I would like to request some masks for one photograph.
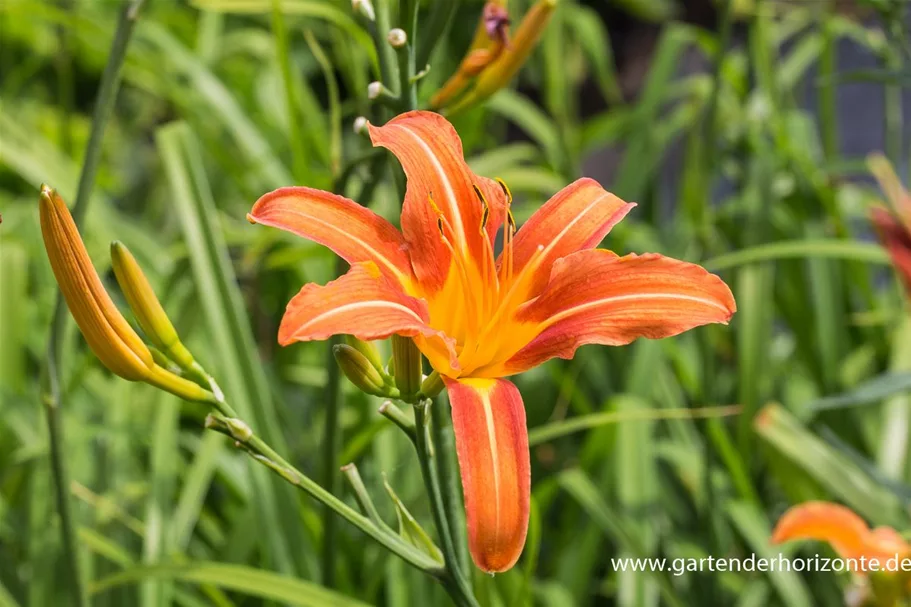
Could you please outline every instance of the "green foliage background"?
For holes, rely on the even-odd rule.
[[[455,120],[473,169],[511,184],[520,223],[556,190],[582,174],[583,161],[602,149],[619,150],[623,158],[608,189],[640,204],[604,244],[617,252],[655,251],[703,264],[731,284],[740,308],[729,327],[705,327],[676,338],[618,348],[583,348],[572,362],[554,361],[520,377],[532,440],[533,510],[528,543],[518,567],[498,577],[475,576],[475,589],[483,605],[837,605],[849,579],[825,573],[625,573],[612,570],[611,557],[776,556],[767,534],[787,505],[814,498],[843,501],[873,523],[908,529],[911,337],[907,306],[884,251],[870,241],[865,209],[878,194],[853,178],[865,174],[863,159],[839,156],[838,87],[849,78],[872,80],[883,93],[887,154],[899,163],[906,148],[900,91],[908,79],[902,0],[870,0],[846,15],[827,2],[791,3],[751,0],[718,6],[720,26],[707,30],[678,21],[666,0],[626,0],[614,8],[661,25],[641,91],[622,93],[605,25],[590,3],[562,0],[543,39],[513,88]],[[336,465],[354,460],[387,521],[395,516],[383,488],[383,474],[427,529],[432,529],[413,449],[376,410],[379,403],[342,382],[339,443],[326,437],[327,400],[332,400],[328,343],[278,348],[274,335],[286,301],[306,282],[327,282],[337,267],[326,249],[244,221],[252,202],[267,190],[295,183],[329,189],[343,182],[353,197],[375,171],[386,171],[371,207],[394,220],[400,205],[391,168],[351,128],[354,118],[371,112],[365,89],[376,78],[373,42],[344,0],[255,0],[157,0],[144,7],[127,55],[116,111],[105,135],[100,173],[82,232],[99,270],[109,275],[108,242],[124,240],[144,266],[190,349],[219,377],[234,406],[287,458],[347,500]],[[437,605],[448,601],[438,586],[342,523],[327,526],[320,507],[261,471],[219,434],[202,432],[203,409],[112,376],[97,363],[70,322],[65,337],[63,418],[80,545],[94,605]],[[120,9],[117,2],[5,0],[0,2],[0,501],[0,605],[64,605],[68,595],[38,386],[56,289],[41,243],[36,206],[38,183],[47,182],[73,200],[93,103]],[[435,51],[419,92],[422,102],[452,73],[469,41],[482,4],[465,0]],[[876,56],[882,68],[857,75],[840,71],[834,49],[847,38]],[[659,178],[673,145],[684,151],[679,180]],[[680,60],[689,51],[704,58],[708,69],[678,78]],[[734,417],[698,419],[698,408],[741,404]],[[803,108],[803,89],[815,87],[818,107]],[[510,0],[512,15],[523,15],[530,2]],[[811,554],[823,548],[786,546],[785,553]]]

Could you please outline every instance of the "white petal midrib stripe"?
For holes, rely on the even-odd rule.
[[[373,307],[386,307],[403,311],[413,317],[422,324],[425,324],[423,319],[413,310],[401,304],[378,300],[369,301],[346,304],[312,317],[309,321],[297,328],[296,333],[303,331],[313,325],[323,321],[335,315],[362,308]]]
[[[496,426],[493,417],[489,391],[482,394],[481,398],[484,411],[487,430],[489,446],[491,453],[491,461],[493,469],[495,509],[496,514],[495,521],[494,546],[499,545],[500,523],[500,512],[501,508],[500,495],[500,476],[498,456],[498,447],[496,433]]]
[[[567,309],[560,312],[550,317],[544,321],[545,326],[550,326],[558,321],[588,309],[609,303],[623,301],[657,299],[677,299],[701,303],[727,312],[728,308],[712,300],[693,296],[671,293],[651,293],[647,294],[639,294],[621,295],[589,301]]]
[[[398,124],[388,126],[395,126],[405,132],[414,139],[430,159],[435,171],[440,177],[441,181],[446,192],[446,201],[454,224],[453,228],[456,232],[459,239],[459,245],[464,250],[467,245],[464,228],[454,189],[444,168],[437,158],[433,151],[419,135],[404,125]]]

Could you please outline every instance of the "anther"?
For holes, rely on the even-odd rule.
[[[511,205],[513,198],[511,192],[503,179],[496,177],[495,180],[502,190],[507,199],[507,205]]]
[[[489,204],[486,199],[483,193],[480,189],[476,184],[472,183],[472,186],[476,194],[482,205],[483,211],[480,229],[482,233],[485,229],[488,221],[490,209],[489,208]]]

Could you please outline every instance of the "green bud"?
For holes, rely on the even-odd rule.
[[[445,386],[441,376],[437,371],[434,371],[425,378],[421,385],[421,393],[424,397],[431,398],[435,397],[442,391]]]
[[[380,373],[360,351],[346,344],[339,344],[333,347],[333,354],[340,368],[349,380],[362,391],[368,394],[379,396],[388,395],[388,389]]]
[[[345,343],[355,349],[362,354],[381,375],[385,375],[382,361],[380,353],[378,349],[373,342],[369,342],[361,340],[351,335],[345,335],[344,338]]]
[[[415,396],[420,389],[423,376],[422,371],[422,355],[411,338],[393,335],[392,340],[393,359],[395,382],[403,398],[407,400]]]

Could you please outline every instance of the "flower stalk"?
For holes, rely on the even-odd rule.
[[[257,462],[265,466],[295,487],[326,506],[387,549],[415,567],[443,581],[446,575],[437,562],[420,550],[409,544],[387,527],[353,509],[307,476],[283,458],[251,430],[246,440],[239,440],[232,431],[228,420],[220,414],[214,413],[207,416],[205,424],[206,428],[225,434],[234,440],[237,447],[242,449]]]

